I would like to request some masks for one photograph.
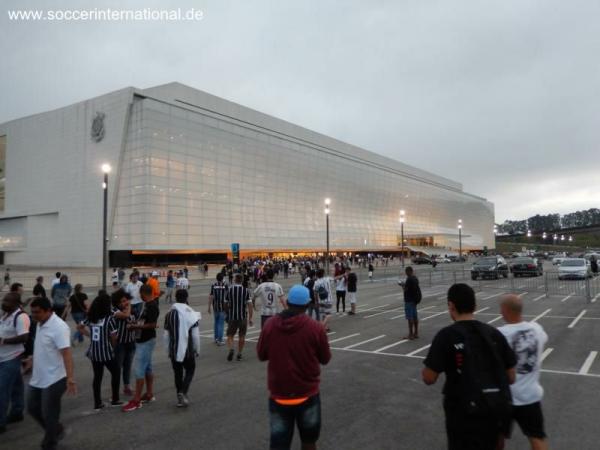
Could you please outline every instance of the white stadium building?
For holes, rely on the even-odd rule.
[[[220,260],[230,255],[231,243],[240,243],[241,254],[279,254],[324,252],[325,246],[324,198],[330,198],[330,243],[332,252],[399,252],[400,242],[399,210],[405,210],[404,236],[406,248],[431,249],[438,254],[455,252],[459,246],[457,223],[462,220],[462,250],[493,249],[494,205],[482,198],[464,192],[461,184],[345,143],[178,83],[172,83],[147,89],[127,88],[65,107],[0,124],[0,168],[3,173],[0,188],[0,256],[9,265],[99,267],[102,261],[103,209],[102,164],[111,165],[108,187],[108,246],[110,265],[130,265],[142,262]]]

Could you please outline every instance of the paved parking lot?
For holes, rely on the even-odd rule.
[[[420,379],[422,361],[435,333],[450,321],[446,308],[445,294],[449,283],[423,288],[424,298],[419,306],[421,325],[419,341],[405,341],[406,328],[399,287],[389,280],[376,279],[373,283],[364,282],[359,285],[359,312],[357,316],[334,316],[329,337],[334,357],[322,374],[323,427],[320,449],[444,449],[445,438],[441,405],[441,383],[433,387],[425,387]],[[206,283],[197,283],[192,289],[191,304],[202,311],[203,348],[190,394],[193,403],[187,411],[176,408],[170,365],[161,346],[156,349],[156,402],[128,415],[114,409],[92,413],[91,366],[84,356],[85,347],[75,347],[76,371],[80,392],[77,397],[65,397],[63,419],[72,430],[62,449],[102,449],[114,447],[132,449],[196,448],[217,449],[255,449],[268,447],[266,365],[256,359],[254,346],[259,334],[258,328],[251,328],[244,362],[226,362],[226,348],[213,346],[211,339],[212,318],[206,314]],[[526,318],[540,323],[548,332],[549,340],[544,356],[542,382],[546,392],[544,404],[551,449],[596,449],[600,433],[596,424],[596,416],[599,410],[597,398],[600,387],[600,362],[597,357],[600,347],[600,302],[588,301],[576,291],[549,297],[537,289],[525,290],[525,286],[518,289],[524,300]],[[506,290],[503,279],[484,284],[478,294],[477,318],[497,326],[502,325],[496,302]],[[42,433],[28,417],[24,423],[11,427],[3,437],[2,448],[36,448]],[[514,450],[527,448],[526,442],[518,431],[506,447]],[[281,281],[287,287],[298,278]],[[107,396],[109,387],[107,378],[104,388]],[[578,282],[566,282],[571,289]]]

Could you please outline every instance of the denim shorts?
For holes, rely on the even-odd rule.
[[[292,441],[295,425],[298,427],[301,442],[305,444],[312,444],[316,443],[320,435],[321,421],[321,407],[319,394],[316,394],[300,405],[290,406],[286,406],[279,404],[272,399],[269,399],[270,422],[270,449],[289,449]]]
[[[405,302],[404,309],[405,307],[405,316],[407,320],[418,320],[417,311],[417,307],[416,303],[412,302]]]
[[[134,364],[134,372],[136,379],[143,379],[147,375],[153,374],[152,365],[152,356],[153,352],[156,342],[156,338],[154,338],[142,343],[136,343],[135,357]]]

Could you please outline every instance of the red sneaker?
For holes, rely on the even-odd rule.
[[[151,396],[147,393],[145,393],[141,398],[141,403],[146,403],[153,402],[157,399],[153,396]]]
[[[130,400],[122,409],[123,412],[129,412],[133,411],[142,407],[142,406],[141,402],[137,402],[133,400]]]

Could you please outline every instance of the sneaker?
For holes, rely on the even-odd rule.
[[[134,400],[132,400],[128,402],[122,409],[123,412],[129,412],[133,411],[142,407],[142,403],[141,402],[137,402]]]
[[[355,315],[355,312],[350,311],[349,313],[348,311],[348,315]]]
[[[222,340],[217,342],[219,343],[216,345],[221,346],[225,345],[225,342]]]
[[[176,406],[179,407],[184,407],[183,393],[177,393],[177,402]]]
[[[133,394],[132,390],[128,387],[125,387],[123,391],[123,394],[127,396],[132,396]]]
[[[97,405],[94,407],[94,411],[98,412],[102,410],[106,405],[103,403],[99,405]]]
[[[232,349],[231,349],[228,354],[227,359],[228,361],[232,361],[233,359],[234,354],[234,350]]]
[[[156,400],[155,396],[151,396],[147,393],[145,393],[141,398],[141,403],[148,403],[153,402]]]
[[[189,400],[186,394],[182,394],[182,399],[184,408],[189,406]]]
[[[237,361],[242,361],[243,358],[241,353],[238,353],[237,357]]]
[[[114,407],[121,406],[125,403],[123,401],[117,400],[115,401],[111,401],[111,407]]]

